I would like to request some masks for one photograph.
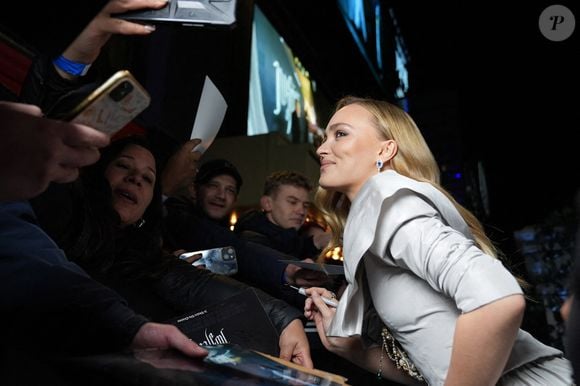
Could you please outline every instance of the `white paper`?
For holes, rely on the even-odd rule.
[[[190,138],[198,138],[203,141],[192,150],[204,153],[213,142],[222,124],[227,108],[227,104],[223,96],[208,76],[205,79],[202,92]]]

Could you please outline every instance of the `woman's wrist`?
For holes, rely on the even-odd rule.
[[[53,64],[59,73],[60,74],[67,78],[73,77],[77,77],[86,75],[92,64],[83,63],[74,61],[67,58],[63,55],[61,55],[53,61]]]

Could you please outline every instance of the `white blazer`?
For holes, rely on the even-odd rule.
[[[330,336],[350,336],[363,334],[363,315],[369,306],[374,306],[381,320],[403,347],[429,384],[443,384],[449,367],[455,323],[458,316],[506,296],[523,293],[520,286],[501,261],[483,253],[474,243],[468,226],[448,198],[430,184],[416,181],[392,171],[385,171],[374,176],[367,181],[352,203],[344,233],[344,267],[348,285],[338,305],[336,314],[327,333]],[[539,358],[563,354],[558,350],[543,344],[521,329],[504,372]]]

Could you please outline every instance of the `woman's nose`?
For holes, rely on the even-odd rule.
[[[323,141],[320,144],[316,150],[316,153],[320,156],[318,157],[323,157],[323,156],[328,154],[328,142],[329,138],[325,136]]]
[[[125,178],[126,181],[133,183],[140,186],[142,182],[138,175],[134,173],[129,173]]]

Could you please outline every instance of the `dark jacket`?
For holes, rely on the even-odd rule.
[[[46,116],[56,118],[72,109],[85,97],[98,86],[99,80],[94,78],[80,77],[73,80],[64,79],[59,75],[49,59],[43,56],[39,56],[33,61],[23,85],[19,98],[21,102],[34,104],[40,107]]]
[[[172,255],[165,255],[159,247],[148,246],[150,254],[146,254],[137,247],[126,248],[129,232],[139,232],[130,226],[130,229],[117,231],[111,253],[116,254],[113,263],[104,270],[100,267],[88,265],[84,267],[92,276],[119,292],[128,302],[132,308],[157,321],[163,321],[223,300],[238,293],[248,286],[228,277],[213,274],[208,271],[198,269]],[[32,201],[40,223],[55,240],[75,239],[83,235],[82,229],[84,221],[79,218],[83,212],[74,205],[80,201],[76,195],[83,194],[78,184],[52,184],[47,191]],[[279,333],[293,320],[302,318],[302,312],[284,302],[259,290],[255,291],[271,320]],[[66,251],[72,247],[63,245]],[[70,238],[62,237],[69,232]],[[71,251],[71,256],[75,255],[76,251]],[[70,235],[71,229],[75,234]]]
[[[91,353],[117,350],[129,345],[138,330],[147,320],[130,309],[125,301],[115,292],[92,279],[77,265],[67,260],[62,250],[38,227],[33,211],[27,202],[0,204],[0,308],[3,314],[0,323],[3,348],[10,347],[9,341],[18,346],[32,348],[34,352]]]
[[[191,251],[208,249],[225,246],[234,246],[238,260],[238,273],[234,278],[262,289],[270,294],[287,302],[302,310],[304,306],[305,297],[285,285],[284,271],[287,265],[278,260],[298,260],[293,257],[263,245],[241,239],[233,232],[204,216],[200,216],[195,207],[189,200],[182,198],[170,198],[165,201],[166,215],[164,219],[164,240],[170,250],[185,249]]]
[[[316,259],[320,252],[314,244],[312,236],[300,235],[297,230],[293,228],[285,229],[271,222],[262,211],[251,211],[241,216],[235,227],[235,232],[243,239],[261,244],[277,250],[283,253],[291,255],[299,259],[311,258]]]

